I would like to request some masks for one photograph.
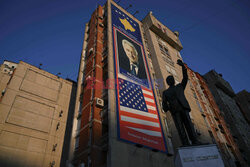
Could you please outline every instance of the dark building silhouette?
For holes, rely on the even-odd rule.
[[[250,163],[249,159],[250,155],[250,127],[236,102],[234,98],[236,97],[235,93],[230,85],[227,81],[223,79],[222,75],[217,73],[216,71],[212,70],[205,74],[204,77],[207,84],[214,97],[215,100],[227,124],[227,126],[230,130],[233,136],[233,137],[237,144],[241,153],[242,153],[244,159],[249,165]]]

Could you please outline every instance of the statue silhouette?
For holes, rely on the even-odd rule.
[[[163,109],[165,112],[170,111],[174,121],[183,145],[190,145],[188,138],[192,141],[192,144],[200,144],[198,143],[196,135],[193,123],[192,123],[190,118],[189,113],[191,109],[187,100],[184,93],[185,88],[187,84],[188,79],[187,70],[181,60],[178,60],[176,63],[182,67],[183,78],[181,83],[175,85],[175,81],[173,76],[171,75],[166,78],[166,81],[169,86],[169,88],[164,91],[162,96],[163,100],[162,105],[163,105]]]

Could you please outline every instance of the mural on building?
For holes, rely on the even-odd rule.
[[[157,107],[155,97],[152,86],[142,42],[141,32],[138,23],[130,17],[113,5],[112,6],[112,19],[113,33],[114,55],[115,70],[117,105],[118,136],[119,139],[125,141],[145,146],[146,147],[164,152],[166,152],[166,145]]]

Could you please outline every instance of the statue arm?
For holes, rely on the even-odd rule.
[[[185,66],[183,64],[182,69],[183,78],[181,83],[184,89],[185,89],[185,88],[187,84],[188,78],[187,70]]]
[[[181,66],[182,67],[182,71],[183,77],[181,84],[185,90],[185,88],[188,80],[188,77],[187,70],[183,62],[179,59],[177,60],[177,64]]]

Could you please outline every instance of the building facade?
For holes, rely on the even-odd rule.
[[[142,21],[137,20],[136,18],[114,2],[108,0],[104,6],[98,6],[96,10],[92,13],[90,20],[85,27],[83,47],[80,64],[78,79],[77,97],[72,138],[71,163],[75,166],[122,166],[126,167],[139,166],[174,166],[174,157],[177,148],[181,146],[182,144],[170,113],[164,113],[161,106],[161,95],[163,91],[168,88],[165,79],[169,74],[175,77],[176,83],[181,82],[182,78],[181,67],[176,64],[177,60],[182,59],[180,52],[182,49],[182,45],[179,39],[179,33],[170,30],[154,17],[151,11]],[[202,115],[197,103],[196,94],[192,91],[190,81],[185,90],[185,94],[191,107],[191,117],[198,135],[198,140],[205,144],[214,143],[210,128]],[[138,61],[142,60],[146,70],[139,75],[140,66],[136,66],[134,74],[130,60],[131,70],[125,70],[126,58],[121,58],[122,54],[129,55],[126,49],[130,50],[131,54],[139,55]],[[142,94],[148,93],[144,97],[149,114],[139,115],[139,106],[136,110],[138,113],[134,112],[136,107],[140,103],[143,107],[143,102],[138,101],[139,95],[135,94],[133,89],[129,89],[129,85],[137,86],[136,90],[141,88]],[[128,91],[127,98],[129,99],[126,104],[122,104],[123,100],[126,101],[125,97],[124,82]],[[150,134],[153,138],[148,138],[146,134]],[[131,100],[137,97],[134,102]],[[152,126],[156,127],[154,131]],[[127,107],[131,107],[129,111]],[[128,126],[130,130],[126,129]],[[123,135],[127,134],[131,136]]]
[[[243,115],[249,124],[250,124],[250,92],[246,91],[247,90],[243,90],[239,92],[236,95],[235,99]]]
[[[105,52],[104,47],[105,45],[107,48],[107,39],[105,39],[107,34],[104,30],[104,22],[106,19],[104,15],[104,8],[98,5],[98,8],[94,11],[88,24],[86,24],[83,48],[81,61],[80,66],[80,70],[78,78],[79,83],[78,84],[77,94],[79,98],[76,105],[79,110],[78,115],[75,116],[74,126],[74,130],[78,130],[73,135],[73,139],[74,151],[71,153],[74,154],[74,163],[79,165],[83,163],[96,166],[101,166],[107,164],[106,157],[107,152],[106,150],[108,129],[104,127],[108,125],[103,120],[107,114],[103,108],[104,104],[104,100],[107,99],[107,92],[102,88],[103,80],[107,80],[107,56],[105,61],[103,54]],[[103,70],[106,70],[106,74],[104,74]],[[98,103],[100,100],[100,104]]]
[[[196,96],[196,101],[198,105],[200,110],[200,114],[203,116],[206,123],[209,129],[209,132],[213,139],[213,143],[214,143],[218,146],[222,156],[225,166],[235,167],[240,166],[246,166],[246,163],[242,156],[237,144],[236,144],[229,128],[228,128],[219,108],[216,103],[213,96],[208,87],[208,86],[202,76],[198,73],[187,67],[188,68],[188,72],[190,83],[191,89]]]
[[[7,61],[5,61],[1,67],[0,78],[1,80],[0,85],[2,93],[0,100],[0,166],[30,166],[53,167],[65,164],[68,156],[67,153],[69,146],[65,140],[69,140],[71,132],[70,124],[67,119],[74,113],[74,103],[75,89],[76,85],[72,82],[61,78],[24,62],[14,63]]]
[[[224,118],[226,122],[227,126],[230,130],[232,135],[238,146],[239,150],[242,154],[243,155],[243,159],[249,164],[250,150],[249,145],[250,147],[250,128],[248,123],[242,113],[234,98],[235,98],[235,94],[232,88],[229,83],[222,78],[222,75],[217,73],[216,71],[212,70],[205,74],[204,77],[207,84],[214,97],[215,100],[221,112],[221,114]]]

